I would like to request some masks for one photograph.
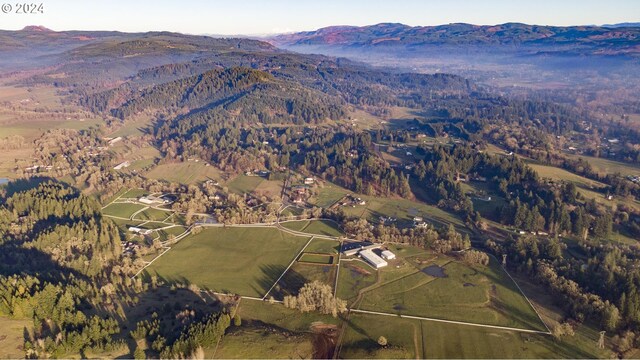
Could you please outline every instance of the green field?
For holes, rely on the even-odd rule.
[[[149,178],[168,181],[187,185],[204,181],[210,179],[215,180],[219,180],[221,175],[218,169],[212,166],[207,166],[201,162],[183,162],[179,163],[171,163],[158,165],[144,175]]]
[[[355,358],[359,359],[372,358],[390,359],[397,358],[402,359],[421,358],[420,321],[382,316],[351,313],[341,345],[340,358]],[[389,344],[385,347],[378,345],[377,341],[380,336],[384,336]]]
[[[243,327],[241,328],[232,328],[223,338],[218,346],[217,350],[212,355],[205,352],[206,358],[227,359],[266,359],[287,358],[291,359],[296,358],[307,359],[312,357],[313,353],[312,335],[304,333],[294,334],[281,332],[267,327]]]
[[[360,290],[374,284],[376,280],[376,272],[367,265],[358,261],[340,261],[340,267],[337,292],[336,294],[339,298],[347,300],[351,303],[355,300]]]
[[[145,206],[137,204],[123,203],[112,203],[103,209],[102,212],[103,214],[108,215],[124,218],[129,218],[136,212],[144,208]]]
[[[365,218],[374,224],[379,222],[380,216],[397,218],[397,226],[410,226],[413,222],[413,218],[417,216],[422,217],[428,222],[434,223],[439,226],[444,226],[450,223],[455,224],[457,231],[468,232],[468,230],[462,221],[457,216],[436,207],[421,202],[404,199],[392,198],[383,198],[367,196],[360,196],[366,201],[366,205],[353,207],[347,206],[343,208],[347,215],[356,216]]]
[[[145,196],[149,194],[149,192],[143,189],[133,188],[135,189],[130,189],[120,196],[120,198],[125,199],[137,199],[143,196]]]
[[[337,241],[333,240],[317,239],[317,238],[312,240],[310,244],[305,248],[305,252],[317,253],[336,254],[338,253],[341,244]]]
[[[393,313],[511,327],[539,330],[546,330],[534,311],[524,297],[494,259],[489,266],[476,265],[471,266],[440,255],[437,260],[431,261],[427,259],[399,259],[408,262],[401,265],[380,269],[380,281],[371,289],[365,292],[363,298],[358,307],[365,310]],[[420,270],[434,264],[443,267],[446,277],[438,277],[426,274]]]
[[[135,220],[140,220],[163,221],[172,214],[172,211],[168,211],[151,208],[149,208],[135,215]]]
[[[248,296],[260,297],[264,295],[308,241],[308,238],[292,236],[271,228],[209,228],[195,235],[191,235],[177,243],[169,252],[155,262],[147,270],[147,274],[155,274],[169,281],[188,282],[219,292],[228,292]]]
[[[303,262],[315,264],[327,265],[331,265],[333,262],[333,256],[323,255],[325,254],[318,254],[308,253],[304,252],[301,256],[298,261]]]
[[[581,158],[586,161],[590,163],[594,170],[603,175],[618,173],[624,176],[631,175],[636,175],[640,174],[640,166],[633,164],[620,162],[603,158],[598,158],[584,155],[564,154],[566,156],[573,159],[577,159]]]
[[[265,179],[258,176],[254,176],[238,175],[237,177],[230,181],[224,185],[231,191],[240,194],[248,193],[252,193]]]
[[[323,187],[318,188],[318,194],[315,198],[311,199],[312,203],[319,207],[328,207],[335,203],[346,195],[353,192],[338,186],[327,182]]]
[[[620,204],[640,210],[640,202],[635,200],[616,197],[613,201],[608,201],[603,194],[595,190],[605,187],[605,184],[583,177],[562,169],[553,166],[534,164],[529,164],[540,176],[555,180],[572,182],[578,187],[578,191],[587,199],[593,199],[597,202],[604,205],[609,206]]]
[[[298,291],[304,284],[312,282],[316,280],[333,287],[335,280],[336,271],[337,267],[335,266],[302,263],[300,262],[295,262],[287,272],[269,295],[277,299],[281,299],[286,295],[297,295]]]
[[[283,222],[282,226],[287,227],[286,228],[311,234],[333,236],[337,237],[345,235],[339,228],[336,223],[332,221],[322,220],[302,220],[300,221],[295,221]]]

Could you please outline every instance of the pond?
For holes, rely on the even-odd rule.
[[[445,278],[449,276],[446,273],[444,268],[434,264],[424,268],[422,271],[423,272],[428,275],[438,278]]]

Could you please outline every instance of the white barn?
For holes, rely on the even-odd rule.
[[[375,268],[378,269],[387,266],[388,264],[386,261],[374,253],[372,250],[367,249],[366,250],[362,250],[359,254],[361,257]]]
[[[388,250],[383,250],[381,254],[382,258],[387,260],[391,260],[396,258],[396,255],[392,252]]]

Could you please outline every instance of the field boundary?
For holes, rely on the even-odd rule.
[[[423,317],[408,315],[397,314],[380,312],[356,309],[350,309],[347,311],[351,312],[367,314],[402,318],[445,323],[478,327],[491,328],[503,330],[531,333],[547,335],[551,335],[551,331],[544,331],[518,328],[484,324],[475,323],[451,320],[447,320],[435,318]]]
[[[305,245],[300,251],[294,258],[293,260],[271,287],[265,294],[262,298],[262,300],[265,300],[268,295],[284,276],[289,270],[294,263],[298,261],[298,259],[304,251],[314,238],[314,236],[312,236]]]

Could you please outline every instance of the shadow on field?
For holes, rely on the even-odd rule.
[[[297,295],[298,291],[308,280],[302,275],[291,268],[290,268],[271,291],[268,295],[277,300],[281,300],[288,295]],[[265,265],[260,267],[263,276],[257,281],[262,289],[257,292],[264,294],[270,289],[287,268],[281,265]]]

